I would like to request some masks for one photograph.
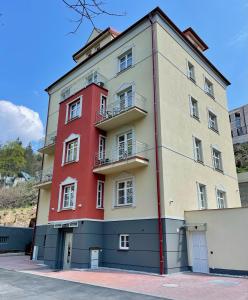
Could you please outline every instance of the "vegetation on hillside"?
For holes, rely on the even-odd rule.
[[[239,173],[244,172],[248,172],[248,143],[244,143],[242,144],[238,144],[234,145],[234,149],[235,161],[238,174]]]

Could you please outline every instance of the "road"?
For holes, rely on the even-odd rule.
[[[158,300],[163,298],[154,297],[112,289],[111,289],[78,283],[62,280],[48,278],[19,272],[0,269],[0,300],[8,299],[13,300],[17,299],[20,300],[24,299],[37,300],[54,300],[58,299],[61,300],[65,299],[66,300],[89,299],[96,300],[100,299],[117,300]]]

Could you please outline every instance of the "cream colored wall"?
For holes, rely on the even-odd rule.
[[[40,189],[40,196],[38,212],[37,219],[37,225],[46,225],[48,222],[49,207],[50,199],[50,190]]]
[[[229,209],[202,211],[191,211],[185,212],[185,219],[187,224],[198,223],[206,223],[207,225],[206,235],[208,251],[209,268],[217,268],[235,270],[248,270],[248,259],[247,255],[248,251],[248,240],[245,235],[248,227],[248,208],[237,208],[235,209]],[[188,249],[189,261],[189,265],[192,266],[191,232],[187,232]],[[213,250],[213,254],[209,253]]]
[[[234,157],[230,132],[229,117],[226,104],[226,94],[225,90],[220,83],[207,72],[204,66],[202,66],[165,31],[158,23],[157,28],[158,50],[160,109],[161,142],[162,148],[160,152],[162,159],[162,175],[163,179],[162,183],[164,203],[164,215],[183,218],[184,210],[189,210],[198,209],[198,203],[196,183],[197,182],[207,185],[208,208],[216,208],[216,201],[215,188],[217,187],[225,190],[227,194],[227,203],[228,207],[233,207],[240,206],[237,178],[234,161]],[[218,147],[222,154],[224,174],[218,172],[213,169],[212,164],[211,145]],[[193,136],[202,140],[203,149],[204,165],[194,162],[193,141]],[[217,115],[219,131],[219,135],[208,128],[208,109],[210,109]],[[189,97],[190,95],[198,101],[200,120],[199,122],[190,116],[190,106]],[[215,101],[204,92],[204,91],[204,75],[214,84]],[[195,66],[196,84],[187,78],[187,59]]]
[[[152,149],[154,149],[153,120],[152,83],[151,36],[150,26],[149,22],[144,22],[127,35],[113,44],[84,64],[75,72],[49,91],[50,95],[50,103],[48,123],[48,133],[56,131],[57,126],[59,103],[61,100],[61,90],[70,87],[74,93],[84,87],[86,76],[93,71],[97,71],[106,78],[105,86],[109,91],[108,102],[114,102],[117,91],[121,90],[122,86],[132,84],[136,92],[146,98],[146,109],[148,113],[146,117],[129,125],[128,128],[135,128],[135,136],[136,140],[146,143]],[[112,176],[106,176],[104,202],[105,200],[105,219],[127,219],[132,218],[155,217],[157,215],[155,170],[154,163],[154,150],[148,152],[149,162],[149,166],[141,169],[133,170],[129,172],[135,176],[136,188],[136,202],[137,204],[135,208],[122,208],[112,209],[113,193],[113,179],[122,174],[116,174]],[[133,48],[133,67],[119,74],[118,73],[118,57],[130,48]],[[108,147],[112,147],[112,143],[117,133],[125,131],[128,127],[126,127],[107,132],[107,137]],[[46,157],[45,166],[52,165],[52,158]]]

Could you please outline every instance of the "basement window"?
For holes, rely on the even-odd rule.
[[[119,249],[122,250],[129,250],[129,235],[127,234],[120,234],[119,239]]]

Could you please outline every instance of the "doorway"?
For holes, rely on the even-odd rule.
[[[71,265],[72,247],[72,245],[73,233],[69,232],[65,232],[64,241],[64,248],[63,265],[63,269],[70,269]]]
[[[91,263],[90,266],[91,264],[91,269],[97,269],[99,266],[99,249],[91,249],[90,252]]]
[[[192,271],[194,272],[205,273],[209,273],[208,258],[208,251],[206,237],[206,232],[204,231],[192,231]]]

